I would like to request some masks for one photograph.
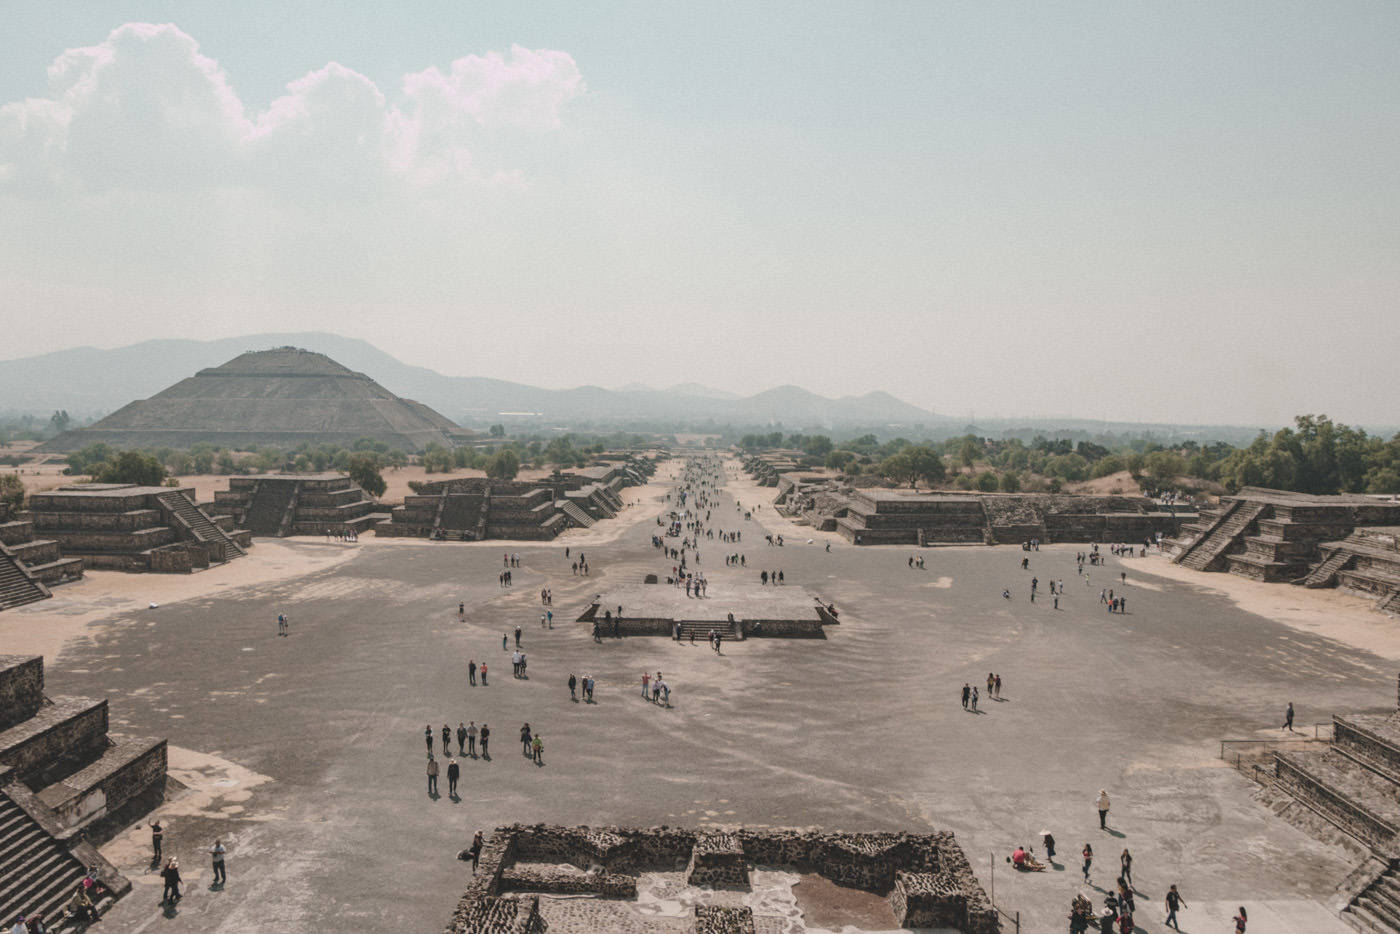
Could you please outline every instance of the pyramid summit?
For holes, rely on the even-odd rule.
[[[201,442],[227,448],[247,450],[259,445],[290,450],[302,444],[336,443],[349,448],[359,438],[371,438],[407,452],[420,452],[432,441],[452,448],[472,435],[426,405],[399,397],[364,374],[353,371],[322,354],[292,347],[247,352],[219,366],[205,369],[149,398],[133,402],[91,426],[61,434],[41,446],[42,451],[69,452],[101,441],[120,449],[166,447],[183,450]]]

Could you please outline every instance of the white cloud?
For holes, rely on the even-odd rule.
[[[503,132],[557,130],[564,105],[585,90],[576,63],[566,52],[513,47],[508,58],[494,52],[460,58],[445,73],[434,67],[404,77],[401,101],[391,101],[365,76],[332,62],[296,81],[262,113],[250,115],[216,62],[200,53],[197,42],[174,25],[132,23],[119,27],[100,45],[66,51],[49,69],[49,96],[0,105],[0,185],[29,188],[172,190],[250,185],[286,193],[368,191],[387,183],[420,186],[502,180],[518,184],[519,174],[514,166],[492,164],[492,148]]]

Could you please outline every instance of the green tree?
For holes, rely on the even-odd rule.
[[[1020,491],[1021,485],[1019,475],[1014,471],[1009,471],[1001,475],[1000,482],[1000,488],[1003,493],[1016,493]]]
[[[988,493],[995,492],[999,487],[999,478],[992,470],[986,470],[978,475],[976,481],[977,488],[982,492]]]
[[[0,474],[0,504],[7,506],[12,510],[17,510],[25,498],[25,489],[22,481],[17,474]]]
[[[165,468],[156,457],[134,450],[120,452],[113,460],[104,464],[94,477],[95,481],[101,483],[126,483],[144,486],[158,486],[163,483],[167,475]]]
[[[1144,465],[1146,477],[1159,489],[1168,489],[1174,486],[1177,478],[1185,474],[1187,465],[1183,457],[1175,452],[1164,450],[1146,455]]]
[[[834,444],[829,436],[821,435],[813,435],[806,438],[802,448],[807,454],[817,458],[824,458],[834,450]]]
[[[982,448],[971,439],[966,439],[960,445],[958,451],[958,460],[962,467],[967,468],[971,468],[976,460],[982,454]]]
[[[489,437],[495,439],[505,438],[505,429],[503,425],[498,423],[490,426],[488,430]]]
[[[66,459],[67,467],[64,472],[69,475],[91,474],[104,463],[113,459],[118,454],[115,449],[103,442],[99,442],[87,446],[69,454]]]
[[[835,450],[825,456],[824,464],[827,468],[841,471],[845,471],[850,464],[855,460],[857,455],[853,452],[844,450]]]
[[[58,434],[67,430],[72,420],[66,410],[59,410],[54,412],[49,421],[47,430],[54,434]]]
[[[499,480],[513,480],[520,470],[520,461],[515,452],[509,448],[502,448],[494,453],[487,462],[485,469],[488,477]]]
[[[885,458],[880,465],[881,475],[899,484],[910,482],[912,487],[917,478],[911,458],[903,453],[897,453]]]
[[[349,457],[347,464],[347,472],[352,480],[371,496],[376,498],[384,495],[387,485],[380,472],[378,458],[371,453],[360,453]]]
[[[946,468],[941,457],[929,445],[910,445],[901,452],[909,458],[912,466],[913,474],[911,481],[911,488],[915,487],[919,479],[930,485],[943,481],[946,477]]]

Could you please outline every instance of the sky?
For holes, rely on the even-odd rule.
[[[943,414],[1280,425],[1307,411],[1354,424],[1395,425],[1400,325],[1400,4],[1281,2],[1190,4],[471,2],[376,4],[8,0],[0,19],[0,360],[84,345],[114,347],[160,337],[210,339],[269,331],[324,330],[368,340],[409,364],[554,388],[695,382],[746,395],[790,382],[831,397],[881,390]]]

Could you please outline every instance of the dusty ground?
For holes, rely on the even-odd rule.
[[[47,672],[49,694],[109,697],[114,732],[170,737],[173,770],[193,791],[166,804],[167,849],[186,857],[189,896],[169,919],[159,909],[139,827],[103,848],[138,886],[103,922],[104,931],[298,932],[440,930],[470,872],[452,857],[474,830],[519,820],[580,824],[814,826],[845,830],[953,830],[999,905],[1021,913],[1024,931],[1056,931],[1080,880],[1077,853],[1087,840],[1100,855],[1091,877],[1097,901],[1121,848],[1132,848],[1143,922],[1156,931],[1164,888],[1176,882],[1189,903],[1187,931],[1225,930],[1235,906],[1246,903],[1260,930],[1321,933],[1349,930],[1327,910],[1334,887],[1353,867],[1348,854],[1307,837],[1250,799],[1250,782],[1216,758],[1221,738],[1278,735],[1284,704],[1294,702],[1300,726],[1326,720],[1332,712],[1392,710],[1400,637],[1364,603],[1226,577],[1183,573],[1154,558],[1115,561],[1082,583],[1069,545],[1043,548],[1023,573],[1019,548],[928,548],[926,571],[907,568],[908,548],[762,544],[766,530],[806,540],[765,505],[746,521],[741,510],[770,502],[774,491],[735,481],[712,513],[711,529],[742,529],[749,569],[737,570],[704,552],[712,593],[758,590],[757,566],[782,566],[789,589],[834,600],[843,620],[822,640],[752,640],[726,646],[724,655],[654,637],[593,642],[586,624],[565,624],[597,593],[670,566],[650,545],[665,479],[628,494],[642,504],[573,537],[590,550],[591,578],[572,577],[563,539],[539,546],[511,543],[522,559],[514,588],[499,587],[502,543],[378,542],[368,536],[357,546],[259,541],[247,559],[187,578],[100,576],[0,617],[5,652],[63,645]],[[473,720],[495,729],[490,758],[467,759],[460,800],[425,795],[423,729]],[[1012,876],[1003,857],[1044,827],[1056,833],[1061,855],[1050,873]],[[968,714],[957,701],[963,683],[981,686],[990,670],[1004,676],[1003,696]],[[217,835],[230,846],[228,888],[211,891],[201,854]],[[661,668],[673,690],[670,709],[637,698],[638,674]],[[521,624],[530,678],[510,678],[501,636]],[[1099,587],[1126,571],[1129,613],[1110,617],[1097,601]],[[1029,575],[1066,581],[1060,609],[1027,598]],[[543,768],[522,757],[514,734],[525,720],[546,740]],[[596,704],[571,704],[565,682],[571,672],[598,680]],[[1091,801],[1100,787],[1113,794],[1109,832],[1100,831]],[[553,588],[556,629],[539,630],[539,590]],[[466,684],[466,661],[490,663],[489,686]],[[291,636],[276,636],[276,613],[292,615]]]

